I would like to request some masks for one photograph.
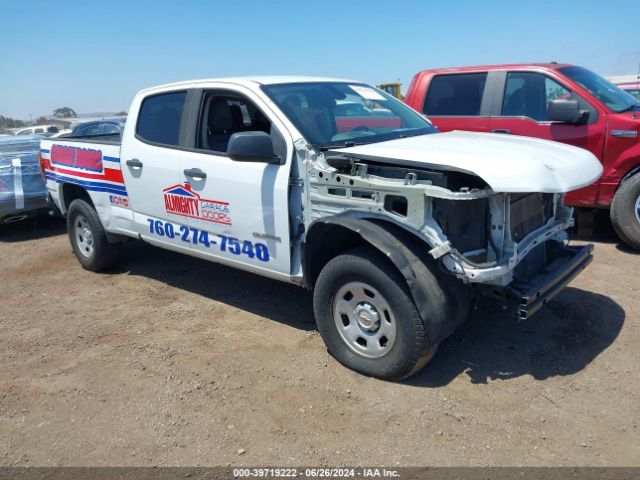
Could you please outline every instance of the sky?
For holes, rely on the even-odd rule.
[[[67,105],[79,113],[126,111],[133,96],[142,88],[174,81],[237,75],[313,75],[351,78],[373,83],[401,80],[404,92],[415,73],[422,69],[469,65],[557,61],[581,65],[604,75],[636,74],[640,64],[640,40],[638,28],[640,1],[545,0],[479,1],[341,0],[304,1],[204,0],[111,0],[104,2],[85,0],[51,0],[1,1],[0,8],[0,114],[29,121],[29,116],[50,115],[55,108]]]

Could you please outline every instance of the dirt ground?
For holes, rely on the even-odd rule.
[[[346,369],[328,355],[314,327],[310,295],[302,289],[140,244],[133,245],[119,270],[99,275],[82,270],[73,256],[62,222],[46,218],[33,222],[0,227],[0,372],[0,465],[39,466],[178,466],[191,465],[351,466],[550,465],[631,466],[640,464],[640,353],[640,256],[621,248],[607,228],[596,237],[595,261],[571,286],[528,322],[517,323],[498,306],[487,302],[443,345],[434,361],[418,375],[400,384],[369,379]]]

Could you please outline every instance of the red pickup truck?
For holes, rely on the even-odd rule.
[[[416,74],[411,81],[405,101],[416,110],[426,115],[441,131],[464,130],[528,136],[571,144],[591,151],[603,164],[604,172],[601,178],[591,185],[566,195],[566,204],[579,207],[610,208],[611,219],[618,236],[631,247],[640,248],[640,101],[598,75],[584,68],[565,64],[546,63],[542,64],[502,65],[425,70]]]

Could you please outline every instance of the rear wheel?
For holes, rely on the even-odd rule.
[[[617,234],[622,241],[629,246],[635,249],[640,249],[640,174],[636,174],[622,183],[615,195],[611,207],[610,215],[612,223]]]
[[[106,234],[95,209],[85,200],[77,199],[70,204],[67,216],[67,227],[70,240],[75,256],[85,269],[93,271],[100,271],[113,266],[119,259],[121,245],[109,243]]]
[[[318,277],[314,291],[314,312],[320,333],[331,354],[344,365],[363,374],[384,379],[398,380],[409,376],[421,369],[433,356],[438,346],[431,343],[426,333],[424,325],[403,278],[386,258],[372,247],[359,247],[333,259],[325,266]]]

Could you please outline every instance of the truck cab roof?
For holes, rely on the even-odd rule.
[[[562,68],[574,65],[554,62],[549,62],[547,63],[532,63],[510,64],[479,65],[477,66],[452,67],[421,70],[417,75],[428,73],[441,72],[445,72],[449,73],[460,72],[486,71],[510,69],[530,69],[534,67],[542,69],[556,70]]]
[[[191,88],[212,83],[230,83],[247,87],[254,87],[257,85],[268,85],[294,83],[312,82],[316,83],[323,82],[334,82],[363,83],[356,80],[325,77],[303,76],[239,76],[237,77],[225,77],[198,79],[164,84],[141,90],[139,93],[146,94],[146,93],[180,87]]]

